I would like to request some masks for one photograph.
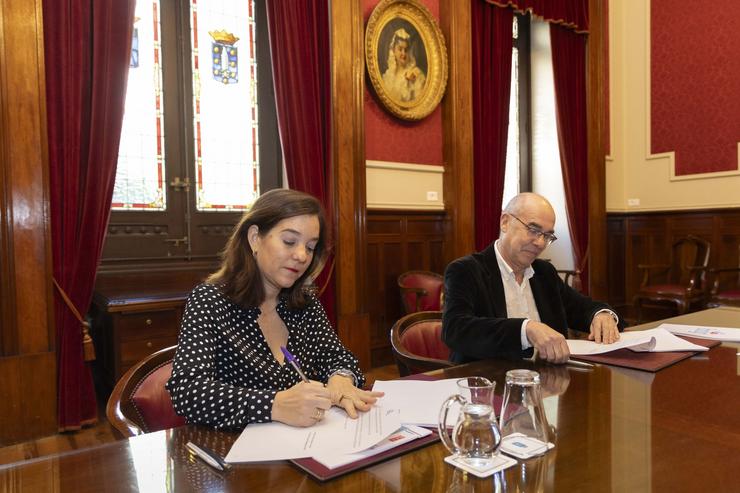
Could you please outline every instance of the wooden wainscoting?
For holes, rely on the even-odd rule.
[[[393,362],[389,338],[390,327],[403,313],[397,281],[399,274],[409,270],[426,270],[443,273],[447,263],[444,257],[445,237],[445,211],[378,211],[369,210],[367,214],[367,255],[366,278],[367,308],[370,319],[371,362],[373,368]]]
[[[701,237],[712,243],[709,262],[710,267],[736,267],[738,263],[738,245],[740,241],[740,209],[709,210],[633,213],[611,213],[607,214],[609,301],[616,307],[629,307],[642,279],[637,265],[651,263],[659,264],[667,261],[672,243],[679,238],[691,234]]]

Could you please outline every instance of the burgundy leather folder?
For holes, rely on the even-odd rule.
[[[693,356],[699,353],[699,351],[659,352],[636,352],[626,348],[612,351],[612,352],[595,355],[571,355],[572,359],[596,363],[623,367],[652,372],[656,372],[666,367]],[[709,348],[720,345],[721,341],[679,336],[688,341]]]
[[[326,481],[351,472],[371,466],[378,463],[404,454],[408,452],[422,447],[439,440],[439,435],[435,429],[432,434],[406,443],[379,453],[375,455],[332,469],[330,469],[312,458],[292,459],[292,463],[320,481]],[[405,377],[401,379],[424,380],[437,380],[439,377],[421,374],[418,374]]]
[[[437,432],[433,430],[432,434],[409,442],[374,455],[333,469],[330,469],[312,458],[293,459],[291,462],[315,478],[321,481],[325,481],[352,472],[356,470],[365,468],[383,461],[393,458],[435,442],[439,439]]]

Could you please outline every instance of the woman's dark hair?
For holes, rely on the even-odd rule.
[[[317,199],[305,193],[288,189],[275,189],[261,195],[236,226],[221,255],[221,265],[218,271],[209,276],[207,282],[216,285],[235,303],[245,308],[257,307],[265,300],[265,294],[263,281],[247,237],[248,230],[253,224],[258,227],[259,235],[263,237],[277,224],[284,219],[302,215],[317,216],[320,225],[319,238],[310,264],[303,275],[289,288],[284,289],[282,293],[286,298],[290,309],[302,308],[308,303],[303,288],[306,281],[324,262],[327,255],[327,235],[323,208]]]

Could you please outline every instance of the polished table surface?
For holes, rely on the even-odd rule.
[[[523,461],[493,478],[479,479],[455,469],[442,461],[447,453],[439,442],[390,460],[321,484],[288,462],[236,465],[231,471],[221,474],[200,461],[190,459],[184,446],[188,440],[205,444],[224,455],[239,433],[218,432],[204,427],[187,426],[99,446],[0,467],[0,491],[58,492],[139,491],[268,491],[272,492],[353,491],[395,492],[400,491],[446,492],[501,491],[740,491],[740,344],[726,343],[655,373],[598,365],[592,369],[546,365],[524,361],[482,361],[432,373],[443,378],[480,374],[496,380],[499,394],[508,368],[533,368],[541,373],[548,421],[555,433],[555,448],[542,457]],[[740,327],[740,309],[719,308],[672,318],[670,322],[731,327]],[[635,327],[642,330],[658,324],[653,323]]]

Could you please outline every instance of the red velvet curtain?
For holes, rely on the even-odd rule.
[[[278,122],[283,155],[290,187],[312,194],[319,199],[326,209],[330,226],[333,211],[332,194],[331,137],[331,62],[329,0],[267,0],[267,13]],[[326,287],[321,299],[330,319],[335,320],[333,279],[330,258],[316,284]]]
[[[556,104],[558,137],[569,224],[572,240],[576,267],[581,270],[582,290],[588,291],[588,275],[587,271],[588,251],[588,179],[586,88],[586,35],[577,33],[561,26],[550,24],[550,31]]]
[[[48,135],[53,263],[54,277],[80,313],[85,313],[90,304],[96,271],[105,235],[114,183],[130,54],[135,0],[43,0]],[[84,361],[80,323],[55,289],[55,312],[58,365],[58,421],[61,430],[76,429],[97,420],[97,408],[90,369]]]
[[[512,49],[512,33],[513,11],[509,8],[501,8],[481,0],[471,0],[472,34],[473,135],[475,191],[475,241],[477,250],[481,250],[499,236],[499,219],[502,206],[508,130]]]

